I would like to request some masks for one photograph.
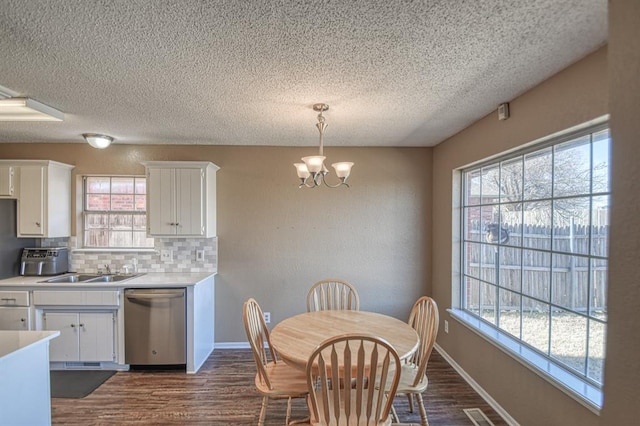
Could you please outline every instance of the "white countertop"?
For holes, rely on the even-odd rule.
[[[51,283],[41,282],[54,277],[48,276],[19,276],[0,280],[0,290],[24,288],[25,289],[40,289],[63,288],[68,289],[73,288],[77,289],[106,288],[149,288],[180,287],[193,286],[215,275],[215,272],[203,272],[199,273],[145,273],[142,275],[125,281],[115,282],[84,283],[80,282],[74,283]]]
[[[32,345],[44,342],[52,339],[60,335],[60,331],[8,331],[0,330],[0,361],[7,357],[11,356]]]

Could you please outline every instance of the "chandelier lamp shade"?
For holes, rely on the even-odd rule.
[[[85,139],[88,144],[94,148],[101,149],[107,148],[113,142],[114,138],[106,135],[91,133],[86,133],[82,135]]]
[[[341,181],[333,185],[329,184],[324,180],[329,171],[324,164],[325,157],[323,151],[323,135],[324,131],[327,126],[323,112],[329,110],[329,105],[322,103],[313,104],[313,109],[319,112],[317,117],[318,121],[316,125],[319,131],[319,154],[314,156],[307,156],[302,158],[303,163],[294,163],[300,183],[299,188],[305,187],[314,188],[324,184],[325,186],[333,188],[344,185],[349,187],[346,181],[350,174],[351,169],[354,164],[353,162],[343,162],[333,163],[331,166],[335,169],[336,175]]]

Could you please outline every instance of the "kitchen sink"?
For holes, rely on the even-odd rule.
[[[85,281],[99,277],[99,275],[79,274],[74,274],[70,275],[66,275],[58,276],[41,282],[52,283],[70,283],[81,282]]]
[[[126,275],[106,274],[108,275],[103,275],[95,277],[85,281],[86,282],[119,282],[131,279],[145,274]]]
[[[114,282],[120,282],[135,278],[145,274],[140,272],[139,274],[128,274],[124,275],[120,274],[107,274],[103,275],[91,274],[68,274],[52,278],[40,282],[47,283],[91,283]]]

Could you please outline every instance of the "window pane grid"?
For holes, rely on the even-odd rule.
[[[84,179],[84,209],[83,213],[84,231],[84,247],[125,248],[134,248],[153,247],[153,239],[146,236],[146,178],[140,177],[89,176]]]
[[[608,129],[595,128],[578,135],[547,143],[537,151],[530,148],[523,154],[515,154],[463,171],[462,213],[462,258],[461,304],[463,309],[511,336],[587,381],[601,387],[606,329],[606,280],[609,228],[609,158],[610,142]]]
[[[605,312],[599,311],[589,312],[583,309],[581,310],[573,309],[569,307],[549,301],[548,299],[526,294],[527,293],[520,293],[533,301],[543,303],[553,309],[563,310],[584,318],[589,318],[594,321],[604,324],[606,324]],[[496,288],[496,290],[513,290],[495,285],[495,283],[464,274],[463,279],[471,279],[475,281],[480,285],[489,285]]]

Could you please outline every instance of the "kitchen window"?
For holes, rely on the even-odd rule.
[[[146,215],[146,178],[135,176],[131,177],[111,176],[85,176],[84,181],[83,202],[84,248],[152,248],[154,243],[153,238],[147,238]]]
[[[610,155],[611,141],[607,124],[603,124],[547,141],[543,144],[462,170],[461,225],[461,247],[460,316],[467,318],[466,325],[478,330],[500,345],[509,349],[513,355],[535,365],[554,365],[545,372],[555,379],[562,375],[574,377],[588,387],[598,390],[602,388],[607,317],[607,280],[609,233],[610,179]]]

